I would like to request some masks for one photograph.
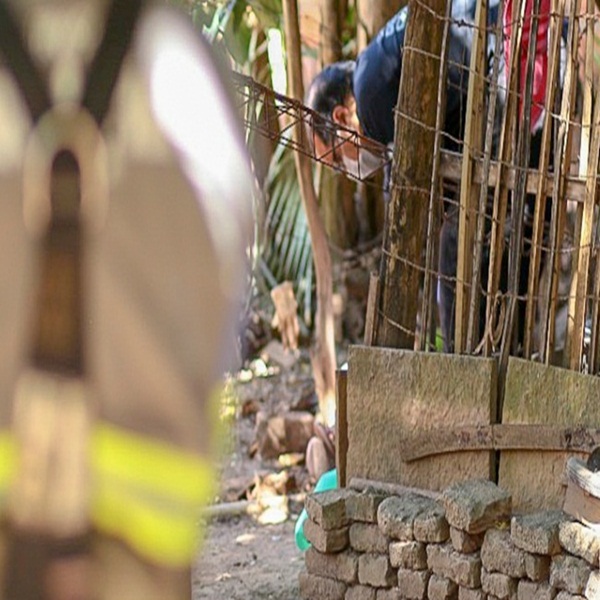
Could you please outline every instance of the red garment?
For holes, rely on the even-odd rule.
[[[536,129],[544,110],[545,92],[548,73],[548,35],[550,11],[551,7],[550,0],[540,0],[540,13],[536,40],[531,117],[531,130]],[[523,104],[527,67],[527,57],[531,32],[532,16],[534,0],[527,0],[525,9],[525,13],[520,50],[519,116],[523,118]],[[508,79],[511,59],[510,58],[511,37],[513,28],[513,0],[506,0],[503,17],[504,41],[504,51],[506,59],[506,74]]]

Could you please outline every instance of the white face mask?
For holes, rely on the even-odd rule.
[[[368,177],[384,166],[388,159],[384,156],[377,155],[362,147],[359,151],[359,160],[352,159],[342,155],[342,160],[345,170],[352,176],[357,179],[364,179]]]

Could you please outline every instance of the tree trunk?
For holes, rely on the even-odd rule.
[[[397,109],[391,197],[384,234],[381,274],[382,291],[380,303],[381,314],[376,339],[379,346],[414,348],[419,288],[421,283],[433,159],[441,49],[446,5],[446,0],[427,0],[411,3],[403,54],[403,68]]]
[[[401,7],[407,4],[407,0],[357,0],[357,42],[359,51],[363,49],[376,34]]]
[[[349,179],[329,169],[324,168],[320,179],[319,196],[326,231],[329,238],[336,247],[343,249],[350,248],[355,244],[358,230],[357,217],[353,197],[356,185]],[[321,68],[342,59],[341,33],[342,9],[341,0],[321,0],[321,34],[319,48]]]
[[[336,368],[332,292],[331,258],[326,233],[320,214],[312,176],[312,166],[310,158],[296,151],[295,158],[302,199],[307,218],[312,245],[316,276],[317,298],[317,306],[315,322],[315,342],[312,354],[312,364],[321,415],[326,425],[331,426],[335,423],[335,372]],[[301,46],[298,17],[297,0],[283,0],[284,26],[287,46],[288,76],[291,97],[302,101],[304,95],[302,77]],[[306,144],[306,134],[302,123],[293,129],[294,140],[300,145]]]

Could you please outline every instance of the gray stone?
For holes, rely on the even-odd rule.
[[[480,588],[481,579],[481,560],[478,554],[465,555],[455,551],[450,544],[432,544],[427,547],[427,558],[428,568],[438,576],[447,578],[462,586],[470,588]]]
[[[311,520],[312,520],[325,530],[338,529],[348,525],[349,521],[346,515],[346,501],[348,497],[356,494],[355,491],[344,488],[314,493],[307,496],[305,502],[305,508]]]
[[[470,534],[454,527],[450,527],[450,539],[453,547],[456,551],[468,554],[480,549],[484,538],[484,533],[474,534]]]
[[[511,534],[514,544],[518,547],[528,552],[536,554],[552,555],[560,553],[559,534],[559,524],[567,519],[566,515],[560,510],[553,510],[531,514],[515,516],[511,519]]]
[[[360,555],[359,560],[358,575],[359,583],[363,585],[369,585],[375,587],[392,587],[395,583],[397,579],[396,571],[391,566],[387,555],[381,554],[368,553]]]
[[[578,522],[572,522],[568,521],[560,524],[559,531],[559,537],[560,545],[570,553],[584,559],[593,566],[598,566],[600,547],[600,536],[591,529]]]
[[[547,581],[549,577],[551,556],[526,553],[525,560],[525,569],[527,578],[534,582]]]
[[[445,512],[442,506],[434,502],[430,507],[420,514],[416,516],[413,524],[414,538],[418,541],[429,543],[441,543],[446,542],[449,538],[449,525],[445,517]]]
[[[376,594],[376,600],[404,600],[404,597],[401,592],[399,588],[393,588],[389,589],[377,589]]]
[[[586,600],[584,596],[577,594],[572,594],[566,591],[561,591],[555,596],[555,600]]]
[[[346,503],[346,515],[351,521],[356,522],[377,523],[377,510],[382,501],[386,499],[389,495],[372,488],[368,488],[363,491],[347,498]]]
[[[600,599],[600,571],[593,571],[590,575],[586,587],[584,596],[590,600],[595,599]]]
[[[491,572],[499,572],[514,578],[524,577],[526,574],[526,553],[514,545],[511,538],[510,532],[506,530],[491,529],[486,532],[483,544],[481,550],[481,561],[484,568]]]
[[[326,554],[319,552],[312,546],[305,553],[305,562],[306,568],[309,574],[340,580],[347,583],[356,583],[358,570],[358,554],[351,551],[346,551],[335,554]]]
[[[408,493],[401,496],[392,496],[384,500],[378,507],[378,524],[382,532],[387,536],[391,538],[403,541],[410,541],[414,539],[414,522],[417,517],[427,512],[436,503],[431,499],[412,493]]]
[[[352,586],[347,589],[345,597],[345,600],[376,600],[376,589],[368,586],[356,585],[357,586]]]
[[[398,569],[398,587],[401,592],[403,597],[410,600],[422,600],[426,598],[429,579],[431,573],[428,571],[414,571],[407,569]]]
[[[389,539],[383,534],[378,525],[360,522],[351,524],[349,532],[350,545],[355,551],[362,552],[388,553]]]
[[[520,580],[518,584],[517,595],[517,600],[553,600],[555,597],[557,592],[552,586],[547,583],[533,582],[525,580]]]
[[[557,555],[552,558],[550,573],[550,584],[560,590],[568,591],[572,594],[581,594],[585,590],[591,573],[591,569],[588,563],[584,560],[576,557],[565,555]]]
[[[347,586],[343,582],[302,572],[299,576],[299,587],[300,597],[304,600],[344,600]]]
[[[372,480],[389,481],[408,486],[433,490],[442,490],[453,482],[478,477],[489,477],[493,451],[471,451],[442,454],[411,462],[405,462],[405,442],[416,435],[427,435],[428,430],[463,425],[490,425],[496,413],[497,367],[495,359],[384,348],[351,346],[348,353],[347,408],[348,426],[347,478],[368,476]]]
[[[481,578],[481,586],[484,592],[503,600],[508,599],[516,598],[517,590],[518,580],[502,573],[490,572],[485,569],[482,569]]]
[[[415,571],[427,569],[427,556],[424,543],[412,541],[411,542],[392,542],[389,546],[389,550],[390,562],[393,567],[397,567],[405,569],[411,569]]]
[[[456,583],[446,578],[432,574],[429,580],[427,592],[427,596],[429,600],[457,600],[458,596],[458,587]]]
[[[481,588],[473,589],[461,586],[459,586],[458,600],[486,600],[487,596]]]
[[[478,479],[457,483],[444,490],[441,499],[446,512],[446,518],[451,526],[465,531],[472,534],[480,533],[495,525],[499,521],[507,520],[511,513],[511,496],[492,482],[484,479]]]
[[[349,527],[344,527],[340,529],[328,530],[323,529],[316,523],[309,518],[304,522],[304,533],[306,538],[314,547],[318,551],[324,553],[331,553],[340,552],[348,547],[349,543]]]

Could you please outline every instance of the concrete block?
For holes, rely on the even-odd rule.
[[[475,589],[459,586],[458,600],[486,600],[487,596],[480,587]]]
[[[578,522],[570,521],[566,521],[560,524],[559,531],[559,537],[560,545],[570,553],[584,559],[593,566],[598,566],[600,550],[600,535],[584,525]]]
[[[326,530],[322,528],[310,518],[304,523],[304,533],[306,538],[313,546],[318,551],[324,553],[333,553],[340,552],[348,547],[349,543],[349,527],[344,527],[340,529]]]
[[[473,554],[467,555],[456,552],[450,544],[432,544],[426,547],[428,568],[436,575],[450,579],[459,585],[470,588],[479,588],[481,583],[481,560],[478,554]]]
[[[346,501],[348,497],[357,494],[354,490],[344,488],[314,493],[307,496],[305,502],[305,508],[310,518],[322,528],[326,530],[339,529],[349,524],[349,520],[346,515]]]
[[[481,533],[491,527],[497,522],[509,518],[511,513],[511,496],[491,481],[483,479],[477,479],[457,483],[445,489],[440,499],[446,511],[446,518],[451,526],[473,534]]]
[[[573,556],[565,555],[557,555],[552,558],[550,573],[550,584],[559,590],[563,590],[575,594],[582,594],[586,587],[591,573],[591,569],[588,563],[584,560]]]
[[[453,547],[456,551],[468,554],[476,551],[480,549],[484,538],[484,533],[476,534],[470,534],[454,527],[450,527],[450,539]]]
[[[324,554],[311,547],[305,553],[305,561],[306,569],[309,574],[340,580],[349,584],[357,582],[358,566],[358,554],[351,551],[346,551],[334,554]]]
[[[349,532],[350,547],[359,552],[384,553],[388,552],[389,540],[382,532],[376,524],[363,523],[360,522],[351,524]]]
[[[414,538],[418,541],[429,543],[441,543],[446,542],[449,538],[449,525],[445,517],[445,511],[441,505],[434,503],[422,513],[416,516],[414,521],[413,528]]]
[[[560,523],[565,521],[568,517],[560,510],[551,510],[529,514],[513,516],[511,520],[511,534],[514,544],[518,547],[528,552],[536,554],[552,555],[560,553],[560,546],[558,532]]]
[[[412,493],[408,493],[401,496],[392,496],[384,500],[378,507],[378,524],[382,532],[387,536],[391,538],[403,541],[410,541],[414,539],[414,523],[416,518],[420,515],[427,513],[435,504],[434,500]]]
[[[485,569],[482,569],[481,578],[481,586],[484,592],[503,600],[516,598],[517,594],[517,590],[518,580],[502,573],[490,572]]]
[[[600,571],[593,571],[590,575],[586,587],[584,596],[590,600],[595,599],[600,599]]]
[[[429,580],[427,592],[427,596],[429,600],[457,600],[458,596],[458,587],[456,583],[446,578],[432,574]]]
[[[391,567],[388,555],[382,554],[366,553],[359,556],[358,579],[360,584],[365,585],[388,588],[394,586],[397,580],[396,570]]]
[[[299,589],[300,597],[304,600],[345,600],[345,595],[347,587],[345,583],[327,578],[302,572],[299,576]]]
[[[488,425],[496,419],[496,360],[456,355],[415,352],[396,349],[352,346],[349,350],[349,363],[347,393],[348,433],[347,474],[349,480],[353,477],[360,477],[434,490],[441,490],[457,480],[490,476],[492,453],[488,451],[472,451],[433,456],[426,459],[408,463],[403,461],[404,442],[415,434],[424,434],[433,429],[465,425]],[[393,456],[394,460],[381,460],[382,456]]]
[[[409,569],[398,569],[398,587],[401,592],[403,597],[410,600],[422,600],[427,598],[427,594],[428,584],[431,573],[428,571],[413,571]]]
[[[509,530],[490,529],[486,532],[483,544],[481,550],[481,561],[484,568],[490,572],[498,572],[516,578],[524,577],[526,574],[526,553],[513,544]]]
[[[566,369],[511,357],[508,364],[502,420],[504,424],[529,424],[573,427],[583,423],[588,427],[600,427],[600,377],[582,374]],[[501,451],[498,485],[512,493],[514,513],[531,513],[545,509],[559,509],[563,507],[565,489],[561,481],[567,459],[574,452],[528,451]]]
[[[423,570],[427,568],[427,556],[424,543],[412,541],[410,542],[390,542],[389,549],[390,562],[393,567],[407,569],[411,569],[415,571]]]
[[[547,583],[533,582],[525,580],[520,580],[518,584],[517,595],[517,600],[553,600],[558,592],[552,586]]]
[[[377,523],[377,510],[382,501],[387,498],[390,494],[385,494],[374,489],[367,488],[366,490],[348,497],[346,501],[346,516],[353,522]]]
[[[527,578],[535,582],[547,581],[549,577],[551,557],[546,555],[542,555],[526,553],[525,560],[525,569]]]
[[[345,600],[376,600],[376,589],[368,586],[357,585],[348,587],[345,596]]]

